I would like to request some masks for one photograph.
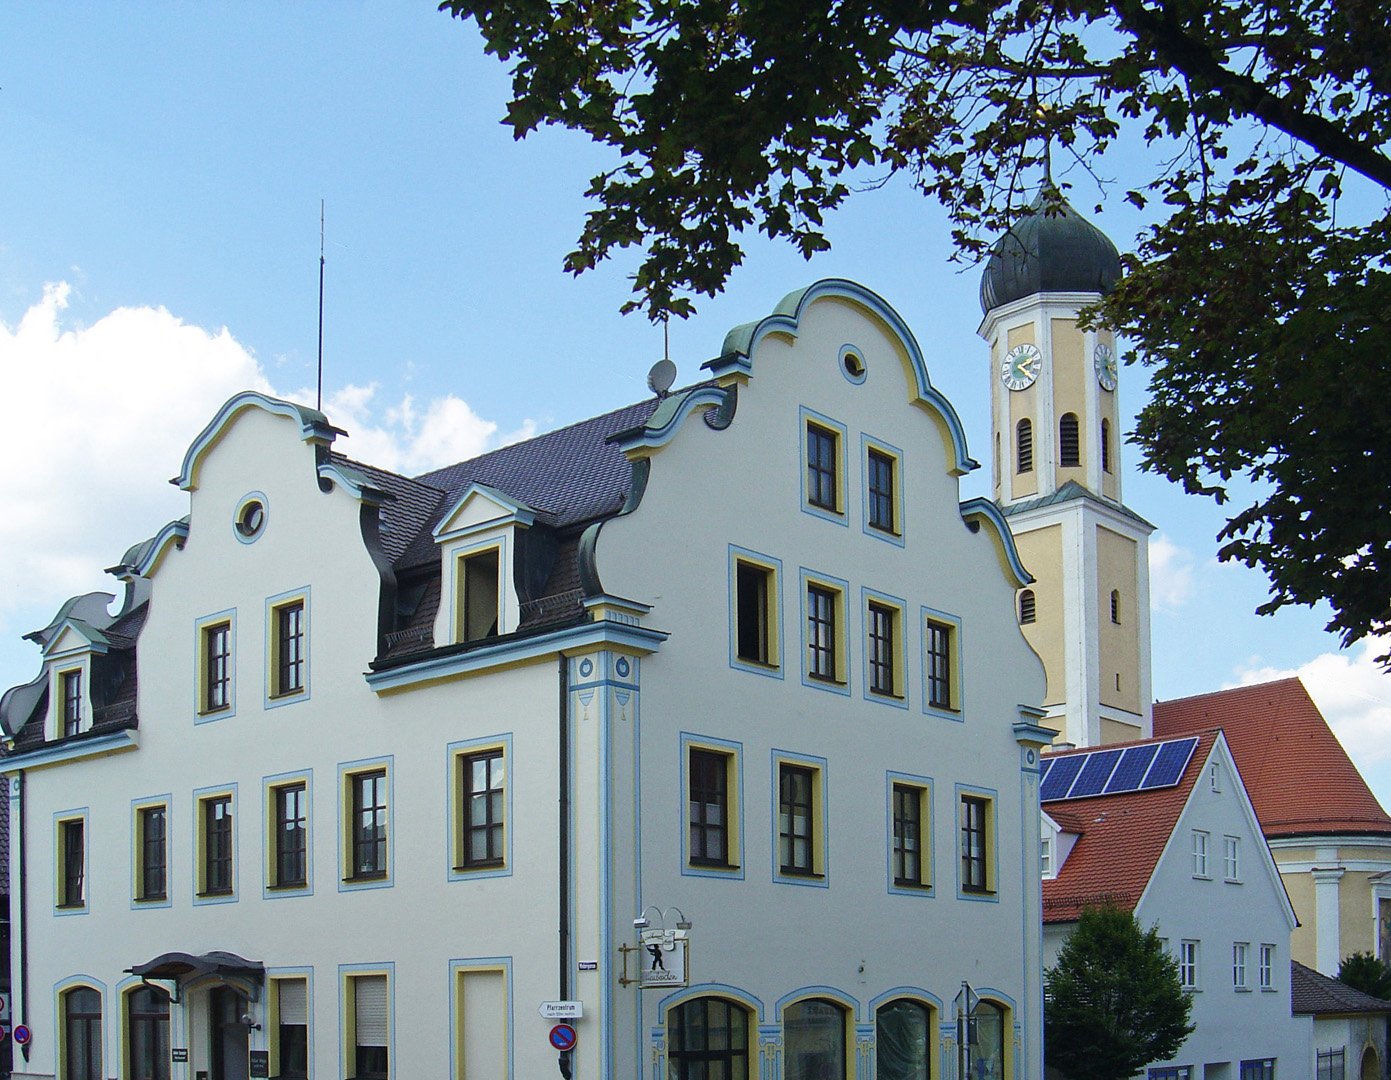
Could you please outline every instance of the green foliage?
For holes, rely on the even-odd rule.
[[[1181,989],[1177,961],[1165,951],[1154,927],[1145,932],[1130,913],[1109,906],[1084,910],[1076,928],[1059,953],[1055,966],[1045,972],[1045,1063],[1075,1080],[1122,1080],[1133,1075],[1152,1062],[1172,1059],[1194,1028],[1188,1022],[1191,1000]]]
[[[1374,953],[1368,951],[1352,953],[1341,961],[1338,974],[1339,981],[1374,997],[1391,1001],[1391,965],[1376,957]]]
[[[1236,511],[1220,536],[1222,557],[1262,568],[1272,583],[1263,612],[1327,599],[1344,644],[1391,629],[1391,487],[1381,474],[1391,449],[1391,412],[1376,405],[1391,314],[1391,212],[1364,224],[1337,221],[1338,200],[1348,173],[1391,191],[1391,26],[1382,0],[1043,0],[445,0],[441,9],[477,21],[490,51],[512,65],[513,91],[506,118],[519,139],[541,124],[565,125],[615,149],[618,163],[589,185],[594,203],[565,267],[580,274],[624,247],[644,249],[628,305],[658,319],[692,312],[691,294],[714,295],[744,258],[740,238],[751,229],[792,242],[807,257],[829,246],[822,223],[859,182],[902,171],[948,209],[961,257],[975,258],[1030,205],[1052,154],[1095,175],[1120,139],[1150,144],[1157,162],[1151,179],[1124,198],[1167,215],[1141,237],[1125,283],[1091,316],[1130,338],[1135,358],[1152,367],[1153,396],[1135,433],[1147,468],[1224,503],[1233,476],[1255,481],[1258,497]]]

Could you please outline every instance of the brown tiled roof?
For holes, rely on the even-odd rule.
[[[1374,997],[1305,966],[1296,961],[1291,961],[1291,1014],[1318,1014],[1391,1013],[1391,1002]]]
[[[1156,736],[1170,737],[1221,726],[1267,838],[1338,833],[1391,835],[1391,818],[1381,807],[1298,678],[1292,678],[1153,704],[1153,731]]]
[[[1070,800],[1056,800],[1045,803],[1042,809],[1067,831],[1080,833],[1055,879],[1043,881],[1043,922],[1048,923],[1076,921],[1085,907],[1110,903],[1124,911],[1133,911],[1150,880],[1195,783],[1215,744],[1217,731],[1196,732],[1200,739],[1178,784],[1171,787]],[[1052,758],[1090,751],[1080,750],[1047,755]]]

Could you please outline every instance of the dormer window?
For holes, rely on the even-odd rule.
[[[81,668],[61,673],[63,734],[66,737],[78,734],[83,730],[83,674]]]
[[[483,550],[461,555],[458,561],[458,640],[462,642],[476,641],[499,634],[499,580],[500,560],[498,547],[490,547]]]

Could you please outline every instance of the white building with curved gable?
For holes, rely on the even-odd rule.
[[[955,1076],[964,1053],[972,1076],[1038,1080],[1042,1071],[1038,762],[1044,669],[1017,627],[1013,597],[1029,581],[995,503],[959,500],[958,477],[975,467],[954,410],[932,387],[921,347],[887,303],[851,282],[825,280],[786,298],[770,316],[731,332],[703,382],[411,480],[347,459],[332,448],[338,431],[318,412],[247,392],[228,402],[189,449],[178,476],[190,513],[119,560],[126,598],[78,597],[33,638],[41,672],[0,702],[11,786],[14,1018],[33,1034],[15,1064],[23,1078],[542,1078],[829,1080]],[[953,1002],[967,983],[974,995],[977,1044],[959,1047]]]

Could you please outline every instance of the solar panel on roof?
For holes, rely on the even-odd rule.
[[[1105,794],[1137,790],[1148,769],[1155,757],[1161,744],[1147,744],[1125,748],[1121,761],[1113,773],[1104,790]]]
[[[1179,781],[1199,740],[1195,737],[1163,743],[1158,754],[1147,775],[1140,785],[1141,790],[1170,786]]]
[[[1045,781],[1041,786],[1040,793],[1041,802],[1066,797],[1067,792],[1086,760],[1085,754],[1055,759]]]
[[[1120,748],[1099,751],[1086,755],[1084,766],[1068,793],[1069,797],[1080,797],[1101,794],[1123,752]]]
[[[1045,780],[1053,764],[1053,759],[1043,759],[1040,763],[1040,782]]]
[[[1197,736],[1130,747],[1112,747],[1044,760],[1039,799],[1043,802],[1154,789],[1176,785],[1183,775],[1198,741]]]

